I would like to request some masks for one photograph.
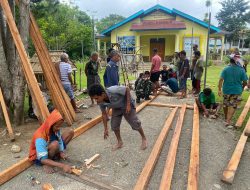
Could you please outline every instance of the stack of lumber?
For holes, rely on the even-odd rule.
[[[31,95],[34,102],[37,107],[37,110],[39,114],[38,118],[42,121],[40,122],[45,121],[49,114],[49,112],[46,105],[38,84],[27,55],[24,45],[22,42],[21,38],[14,19],[8,2],[7,0],[1,0],[0,3],[2,7],[2,9],[6,17],[6,20],[10,29],[11,35],[12,33],[13,39],[15,44],[21,60],[21,64],[28,86],[30,90]]]
[[[40,31],[32,14],[30,12],[30,22],[31,20],[30,32],[31,38],[35,47],[38,56],[44,75],[48,88],[51,93],[51,97],[54,105],[59,111],[63,117],[66,121],[68,125],[72,125],[72,124],[76,117],[75,112],[70,102],[70,100],[64,89],[62,85],[51,58],[48,50],[43,39]]]

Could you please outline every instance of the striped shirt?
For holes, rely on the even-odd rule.
[[[68,76],[71,72],[72,74],[72,69],[70,64],[69,63],[61,62],[60,61],[59,68],[60,68],[61,80],[63,84],[70,84],[69,78]]]

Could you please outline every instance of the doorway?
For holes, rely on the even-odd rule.
[[[153,55],[153,49],[157,48],[156,49],[158,50],[158,54],[161,58],[163,62],[164,61],[165,55],[165,38],[153,38],[151,39],[150,40],[150,59],[152,59]]]

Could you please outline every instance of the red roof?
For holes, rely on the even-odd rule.
[[[162,19],[160,20],[144,20],[140,23],[136,23],[132,24],[131,28],[129,29],[132,31],[149,30],[175,30],[186,29],[185,23],[180,21],[173,20],[167,19]]]

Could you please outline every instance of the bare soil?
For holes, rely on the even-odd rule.
[[[122,189],[127,190],[132,189],[149,155],[156,140],[169,113],[171,112],[171,108],[164,108],[148,106],[138,114],[142,124],[149,143],[148,148],[144,151],[140,150],[140,146],[141,140],[139,134],[131,129],[127,122],[123,121],[121,127],[121,132],[124,143],[124,147],[116,151],[112,151],[112,147],[117,142],[114,135],[110,130],[110,136],[108,140],[103,140],[103,125],[99,124],[87,131],[79,137],[73,140],[69,145],[67,149],[67,153],[72,160],[83,163],[85,159],[90,157],[97,153],[102,156],[93,164],[100,165],[100,168],[92,168],[84,170],[84,174],[111,185],[117,186]],[[212,120],[204,118],[200,114],[200,172],[199,185],[201,190],[214,190],[218,189],[229,190],[243,190],[250,189],[249,179],[250,177],[250,165],[247,163],[250,156],[250,147],[247,142],[233,185],[226,185],[220,181],[223,170],[226,166],[233,152],[240,135],[238,131],[225,128],[222,119]],[[31,174],[43,183],[51,183],[55,189],[65,190],[92,189],[96,189],[62,176],[58,173],[48,175],[44,173],[41,167],[33,166],[27,170],[3,185],[0,188],[5,190],[26,189],[41,189],[41,185],[32,186],[30,181],[26,175]],[[30,140],[34,131],[38,128],[38,123],[33,121],[14,129],[18,132],[22,132],[20,136],[16,136],[16,142],[10,143],[7,135],[0,138],[0,170],[2,171],[26,156],[27,157]],[[193,110],[187,110],[185,116],[178,149],[176,162],[171,189],[176,190],[186,189],[187,185],[192,130]],[[169,133],[161,154],[148,186],[148,190],[154,190],[158,189],[165,163],[169,146],[177,118],[176,116],[171,129]],[[93,118],[100,114],[99,106],[94,106],[77,115],[78,121],[72,126],[75,128],[88,121],[85,116]],[[188,99],[180,100],[175,97],[159,96],[153,101],[163,103],[180,104],[184,102],[189,104],[193,104],[193,98],[189,97]],[[10,153],[11,144],[19,144],[22,148],[22,152],[17,154]],[[89,99],[85,103],[90,104]],[[19,155],[21,158],[14,158]],[[65,126],[63,130],[69,128]]]

